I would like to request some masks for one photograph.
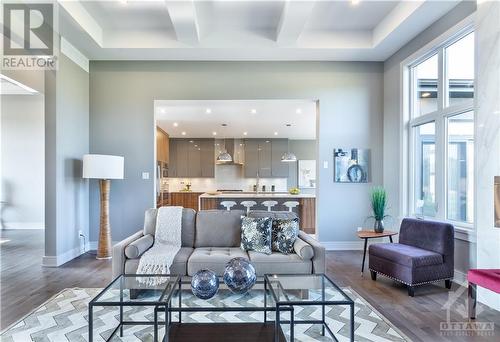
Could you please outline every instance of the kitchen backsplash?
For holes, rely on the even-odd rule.
[[[214,191],[218,189],[233,190],[253,191],[253,187],[256,182],[256,178],[246,178],[245,179],[242,166],[232,165],[217,165],[215,168],[215,178],[167,178],[169,192],[176,192],[182,190],[184,187],[184,183],[189,182],[191,183],[191,190],[195,192],[199,192]],[[266,187],[266,191],[271,191],[271,186],[274,185],[277,192],[284,192],[288,190],[287,183],[287,178],[260,178],[259,184],[261,188],[264,184]]]

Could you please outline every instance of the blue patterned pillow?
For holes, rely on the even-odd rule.
[[[272,250],[285,254],[289,254],[294,253],[294,244],[298,236],[299,230],[299,221],[297,217],[293,219],[274,219],[272,225]]]
[[[260,218],[243,217],[241,227],[241,249],[248,251],[254,251],[267,254],[271,254],[272,252],[271,248],[272,232],[272,219],[268,217]]]

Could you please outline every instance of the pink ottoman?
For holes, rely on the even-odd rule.
[[[497,293],[500,293],[500,269],[471,269],[468,271],[467,278],[469,283],[468,290],[468,299],[469,317],[474,320],[476,315],[477,293],[477,286],[485,288]]]

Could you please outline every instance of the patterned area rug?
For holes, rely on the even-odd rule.
[[[25,317],[2,332],[0,336],[2,342],[27,342],[31,341],[42,342],[62,341],[79,342],[88,341],[88,303],[101,289],[87,289],[71,288],[64,290],[43,304]],[[342,289],[355,301],[355,341],[411,341],[404,335],[351,288]],[[263,322],[263,312],[228,312],[224,313],[216,312],[199,312],[189,314],[183,312],[183,322]],[[119,322],[119,315],[118,308],[110,307],[96,307],[94,313],[94,341],[105,341],[110,335]],[[349,307],[335,306],[326,309],[327,320],[331,329],[339,341],[349,341]],[[136,342],[152,341],[152,326],[129,326],[124,329],[124,337],[115,336],[111,341]],[[295,325],[295,341],[330,341],[329,337],[320,336],[321,325]],[[125,307],[124,319],[140,321],[153,320],[152,308],[143,307]],[[295,319],[321,319],[321,309],[318,307],[295,307]],[[240,296],[228,294],[222,300],[228,301],[244,306],[246,301],[252,301],[254,306],[256,301],[262,300],[263,296]],[[206,301],[201,303],[199,299],[193,296],[186,298],[183,293],[183,302],[188,306],[208,305]],[[288,325],[281,326],[287,336],[289,329]],[[160,329],[159,336],[163,337],[164,331]]]

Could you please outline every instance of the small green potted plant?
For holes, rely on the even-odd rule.
[[[384,224],[383,220],[390,215],[385,214],[387,207],[387,194],[384,188],[379,186],[380,187],[374,187],[371,192],[370,197],[373,214],[370,218],[375,218],[374,228],[375,233],[382,233],[384,230]]]

